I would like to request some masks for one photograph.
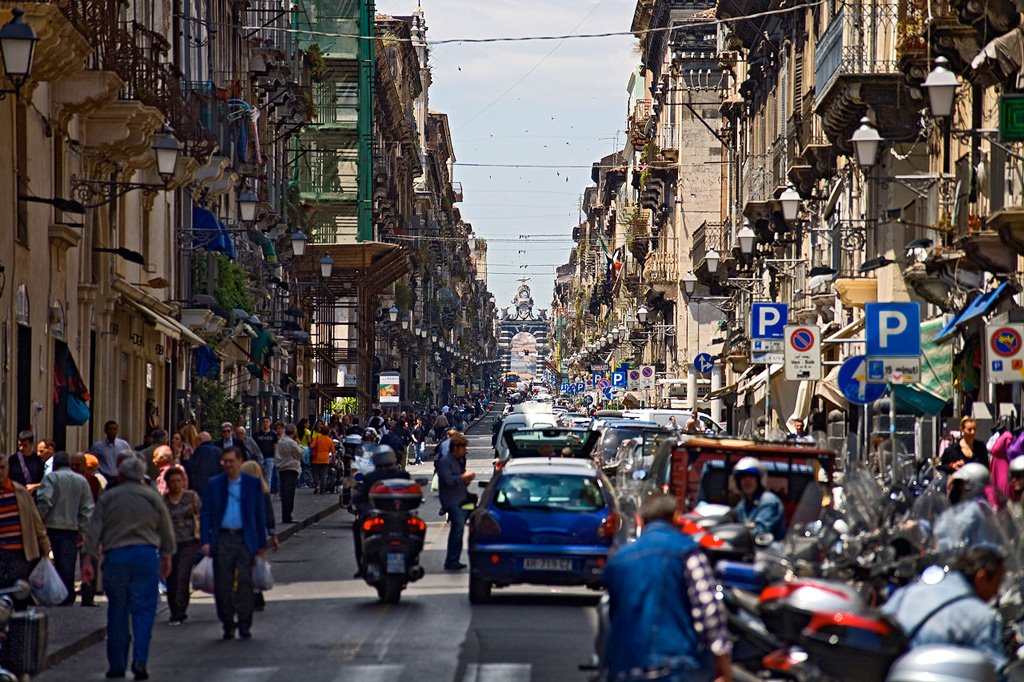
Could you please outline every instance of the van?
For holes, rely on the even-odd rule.
[[[622,417],[657,423],[662,426],[668,426],[670,417],[675,416],[677,424],[680,429],[684,428],[690,417],[691,411],[687,410],[648,408],[643,409],[630,409],[623,412]],[[714,421],[708,413],[698,411],[697,416],[704,427],[704,431],[713,434],[725,434],[727,430],[724,424]]]

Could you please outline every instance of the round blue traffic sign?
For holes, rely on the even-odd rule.
[[[809,330],[804,328],[800,328],[793,331],[790,338],[790,342],[793,348],[799,352],[806,352],[812,348],[814,341],[813,333]]]
[[[695,370],[701,374],[705,374],[711,371],[714,365],[714,359],[707,353],[700,353],[695,357],[693,362]]]
[[[885,392],[885,384],[867,383],[867,363],[865,355],[857,355],[849,358],[841,365],[838,377],[839,388],[844,397],[850,402],[857,405],[864,405],[874,402],[883,396]]]

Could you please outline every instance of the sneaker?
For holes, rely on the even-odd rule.
[[[145,665],[140,663],[132,663],[132,672],[135,680],[148,680],[149,678],[148,672]]]
[[[243,628],[239,627],[239,637],[244,640],[247,640],[252,638],[251,631],[247,628]]]
[[[444,570],[449,571],[458,571],[468,568],[467,564],[459,562],[444,566]]]
[[[172,626],[177,626],[182,625],[183,621],[181,619],[173,617],[169,619],[168,624]]]

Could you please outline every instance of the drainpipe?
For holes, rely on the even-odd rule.
[[[373,231],[373,194],[372,143],[374,127],[375,49],[375,0],[364,0],[360,3],[359,26],[358,65],[359,70],[358,93],[358,206],[357,241],[372,241],[374,236]]]

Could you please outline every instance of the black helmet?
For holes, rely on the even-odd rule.
[[[397,458],[395,452],[390,446],[384,445],[378,445],[373,451],[372,460],[375,467],[380,468],[385,468],[397,466]]]

